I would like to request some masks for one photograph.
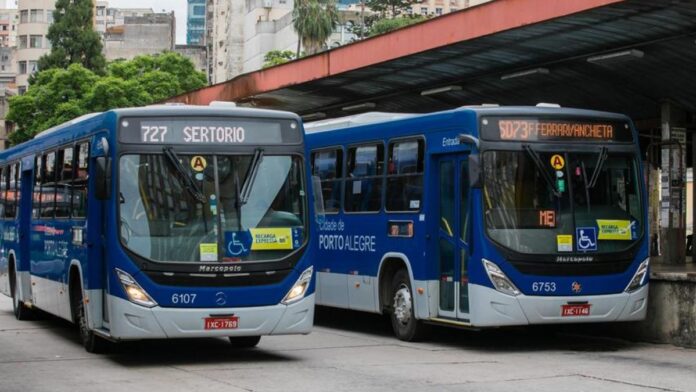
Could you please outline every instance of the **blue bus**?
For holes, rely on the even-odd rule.
[[[315,213],[308,201],[303,129],[299,117],[291,113],[226,107],[221,104],[208,107],[163,106],[115,110],[87,115],[48,130],[25,143],[0,153],[0,291],[12,297],[16,319],[30,319],[38,309],[76,323],[86,350],[94,353],[108,348],[107,341],[224,336],[235,346],[254,347],[263,334],[308,334],[313,324],[314,294],[311,236],[313,229],[307,218]]]
[[[462,327],[490,327],[550,323],[599,322],[639,320],[645,318],[648,289],[648,247],[646,195],[636,131],[627,116],[602,112],[562,108],[547,104],[536,107],[467,107],[425,115],[372,113],[305,124],[312,175],[319,178],[325,213],[318,223],[316,248],[317,304],[390,315],[395,335],[402,340],[419,339],[430,323]]]

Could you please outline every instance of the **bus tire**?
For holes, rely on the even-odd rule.
[[[423,339],[427,333],[427,326],[421,321],[416,319],[411,285],[409,276],[406,270],[400,269],[395,274],[392,280],[391,310],[390,315],[393,330],[398,339],[405,341],[418,341]]]
[[[261,336],[243,336],[241,337],[229,337],[229,341],[231,345],[235,348],[252,348],[257,346],[261,340]]]
[[[10,277],[10,289],[12,300],[13,308],[13,312],[16,319],[22,321],[30,320],[34,318],[35,312],[30,308],[25,305],[18,297],[17,288],[19,284],[18,276],[15,272],[14,267],[11,268],[9,279]]]
[[[81,341],[86,351],[90,353],[98,354],[107,352],[110,346],[108,341],[98,336],[89,328],[85,312],[84,300],[82,294],[82,290],[81,285],[77,284],[73,286],[73,293],[72,298],[73,302],[72,306],[73,312],[73,318],[77,325]]]

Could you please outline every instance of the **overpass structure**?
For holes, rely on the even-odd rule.
[[[213,101],[235,101],[238,105],[294,111],[308,121],[342,116],[368,111],[405,112],[427,112],[474,104],[488,103],[519,105],[552,102],[560,105],[625,113],[635,120],[641,134],[641,145],[649,165],[650,212],[653,241],[654,264],[650,320],[636,329],[636,333],[655,339],[696,346],[696,269],[686,254],[686,166],[694,167],[696,140],[692,135],[696,129],[696,0],[497,0],[281,65],[238,76],[232,80],[173,97],[168,101],[205,105]]]

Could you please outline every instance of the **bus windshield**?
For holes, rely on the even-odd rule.
[[[305,188],[301,158],[296,156],[252,154],[244,155],[199,155],[181,154],[169,149],[169,154],[129,154],[121,156],[119,163],[120,230],[122,243],[130,250],[140,256],[156,262],[200,263],[222,262],[267,261],[280,259],[303,245],[305,232]]]
[[[637,163],[634,154],[613,152],[599,146],[582,153],[571,153],[539,151],[526,144],[524,151],[486,151],[483,158],[484,184],[483,192],[486,230],[491,239],[500,245],[517,252],[529,254],[607,253],[625,250],[641,237],[643,227],[642,204]]]

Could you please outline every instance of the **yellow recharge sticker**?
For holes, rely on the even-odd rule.
[[[191,158],[191,163],[190,161],[191,167],[192,169],[197,172],[201,172],[205,170],[207,166],[207,162],[205,158],[202,156],[195,156]]]
[[[215,243],[201,243],[199,246],[200,253],[200,257],[201,261],[217,261],[218,257],[217,252],[219,246]]]
[[[550,161],[552,167],[556,170],[561,170],[563,169],[565,165],[565,161],[563,157],[558,154],[554,154],[556,155],[551,156]]]
[[[251,247],[252,250],[282,250],[293,249],[292,236],[292,228],[252,228],[250,230],[253,241]]]
[[[614,220],[598,219],[597,224],[599,229],[598,240],[632,240],[631,223],[629,220]]]
[[[557,251],[560,252],[572,252],[573,250],[573,236],[571,235],[557,235]]]

